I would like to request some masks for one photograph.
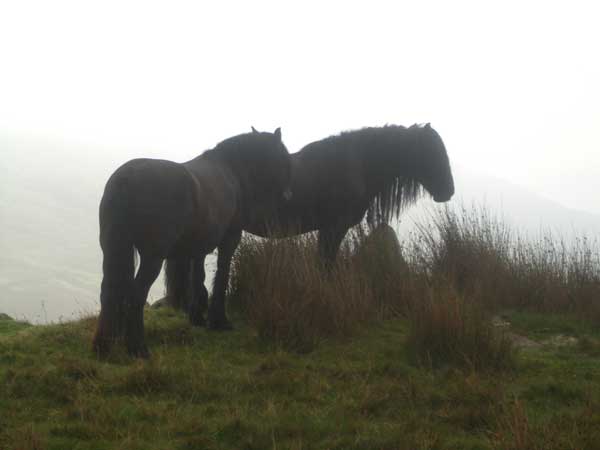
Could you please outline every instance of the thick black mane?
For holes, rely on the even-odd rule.
[[[196,158],[204,158],[222,161],[234,161],[238,158],[243,157],[248,153],[260,148],[260,143],[255,134],[249,133],[245,133],[224,140],[217,144],[214,148],[207,150]]]
[[[406,177],[397,177],[387,187],[378,192],[372,200],[368,208],[366,218],[367,222],[372,228],[382,223],[388,223],[393,219],[398,219],[401,213],[407,208],[413,205],[424,194],[424,190],[419,182],[412,178]]]
[[[320,141],[323,147],[328,146],[339,151],[356,152],[364,161],[368,162],[370,181],[375,188],[367,212],[366,218],[369,225],[374,227],[382,223],[388,223],[393,219],[398,219],[401,213],[407,208],[413,205],[425,192],[416,177],[396,172],[390,177],[389,159],[377,156],[388,155],[393,152],[409,152],[410,134],[418,132],[423,129],[415,124],[409,128],[399,125],[387,125],[382,127],[367,127],[356,130],[344,131]]]
[[[193,160],[209,160],[228,167],[235,175],[242,186],[242,194],[246,197],[254,195],[256,190],[269,183],[261,172],[264,168],[264,163],[272,158],[273,150],[277,142],[276,138],[270,133],[245,133],[227,139],[217,144],[214,148],[207,150]]]
[[[413,204],[425,193],[419,181],[412,175],[395,173],[391,182],[384,177],[385,168],[380,166],[380,170],[373,171],[374,176],[380,175],[380,188],[372,199],[368,208],[366,218],[369,225],[374,227],[382,223],[388,223],[393,219],[398,219],[401,213]],[[406,142],[411,142],[407,135],[419,131],[419,127],[415,125],[409,128],[403,126],[389,125],[384,127],[372,129],[373,139],[380,142],[382,152],[408,152],[410,149]],[[384,160],[372,159],[375,164]]]
[[[346,130],[334,135],[328,137],[319,142],[337,141],[347,143],[357,139],[364,140],[365,138],[379,141],[384,137],[393,139],[399,135],[404,133],[410,128],[400,125],[395,125],[389,124],[382,127],[365,127],[354,130]]]

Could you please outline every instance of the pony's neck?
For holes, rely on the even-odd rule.
[[[236,180],[236,181],[240,186],[240,192],[246,192],[251,191],[252,185],[243,169],[242,164],[230,155],[224,154],[213,149],[209,149],[191,160],[184,163],[188,168],[191,168],[195,173],[201,170],[205,170],[207,164],[214,165],[226,176]]]
[[[368,138],[363,141],[361,151],[363,158],[363,171],[369,204],[367,212],[367,221],[372,225],[388,222],[393,218],[398,217],[402,210],[415,202],[423,192],[420,180],[420,165],[415,130],[397,127],[385,127],[381,129],[373,129]]]
[[[417,156],[414,146],[414,140],[408,129],[398,130],[388,133],[383,129],[378,133],[374,133],[370,136],[365,136],[361,144],[363,156],[363,165],[370,194],[378,193],[399,178],[410,179],[416,178],[417,166]]]

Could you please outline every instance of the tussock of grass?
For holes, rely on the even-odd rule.
[[[431,213],[430,221],[417,224],[417,231],[411,238],[409,245],[410,259],[416,271],[426,274],[431,280],[438,284],[446,283],[454,287],[462,294],[486,305],[495,305],[509,296],[506,289],[506,280],[510,275],[510,260],[512,232],[503,222],[492,216],[485,208],[461,209],[440,208]]]
[[[490,319],[481,306],[465,299],[454,291],[446,289],[441,291],[433,288],[429,298],[422,299],[420,303],[414,307],[411,317],[412,325],[408,343],[409,350],[419,363],[435,367],[444,364],[454,364],[476,370],[496,370],[514,367],[514,351],[511,341],[499,330],[494,327]]]
[[[409,258],[414,269],[435,280],[446,279],[464,295],[475,300],[489,309],[518,308],[544,312],[577,313],[583,318],[600,323],[600,248],[598,241],[581,236],[569,241],[548,232],[537,238],[524,237],[493,215],[484,207],[475,206],[470,209],[441,208],[432,213],[431,221],[419,226],[416,235],[412,236],[408,248]]]
[[[574,449],[595,449],[600,441],[600,410],[597,405],[591,405],[580,410],[574,414],[567,414],[563,413],[554,415],[551,420],[541,422],[535,418],[520,399],[516,398],[503,405],[497,416],[497,427],[491,438],[492,448],[500,450],[551,450]]]
[[[240,246],[233,262],[231,281],[231,303],[240,310],[251,325],[256,328],[260,337],[290,349],[302,351],[310,350],[324,338],[346,336],[362,326],[396,308],[393,297],[386,296],[393,285],[391,276],[394,272],[394,266],[388,266],[390,255],[384,252],[378,256],[369,246],[359,258],[352,255],[352,248],[357,246],[350,241],[341,251],[338,263],[330,270],[325,269],[316,254],[316,237],[311,234],[282,240],[261,240],[247,236]],[[377,279],[370,276],[378,268],[382,269]],[[369,270],[364,270],[366,257],[371,262]],[[383,270],[383,266],[390,267],[390,271]]]

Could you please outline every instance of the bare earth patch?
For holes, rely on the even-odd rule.
[[[557,347],[574,346],[578,344],[579,340],[575,337],[562,334],[558,334],[542,341],[538,342],[520,334],[510,331],[511,324],[500,316],[494,316],[492,319],[492,324],[498,329],[502,330],[505,334],[508,337],[515,347],[520,348],[539,348],[545,346]]]

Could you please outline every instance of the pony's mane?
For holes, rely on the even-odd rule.
[[[337,134],[332,135],[320,141],[324,143],[332,141],[336,141],[338,142],[341,140],[345,142],[357,140],[361,140],[367,138],[374,138],[376,139],[384,137],[392,137],[403,133],[410,129],[418,125],[414,125],[410,128],[400,125],[387,124],[381,127],[365,127],[353,130],[345,130]]]
[[[401,213],[407,208],[411,206],[424,194],[424,190],[419,182],[414,177],[403,175],[394,176],[392,181],[381,181],[381,187],[370,201],[367,211],[366,219],[369,226],[374,227],[383,223],[388,223],[393,219],[398,219]],[[325,140],[344,142],[343,147],[352,147],[352,142],[366,142],[361,146],[364,151],[369,151],[372,155],[373,151],[401,151],[399,141],[409,133],[423,127],[415,124],[410,127],[406,127],[399,125],[386,125],[382,127],[367,127],[356,130],[344,131],[337,135],[331,136]],[[383,167],[381,171],[373,170],[372,175],[377,176],[383,174]],[[372,158],[370,155],[366,157]]]
[[[265,162],[270,157],[268,152],[265,149],[275,144],[275,137],[268,133],[246,133],[231,137],[220,142],[213,148],[201,154],[197,158],[211,161],[226,165],[234,172],[239,179],[254,185],[260,176],[256,173],[257,169],[257,164]]]
[[[407,208],[411,206],[423,195],[424,191],[420,183],[414,179],[409,177],[397,177],[391,183],[376,194],[370,202],[367,212],[366,219],[369,226],[375,227],[383,223],[389,224],[392,219],[398,219],[401,213]]]
[[[220,142],[213,148],[206,151],[199,156],[213,159],[224,160],[228,160],[231,158],[235,158],[241,153],[247,153],[249,144],[254,139],[258,149],[259,143],[254,138],[251,132],[231,137]]]

